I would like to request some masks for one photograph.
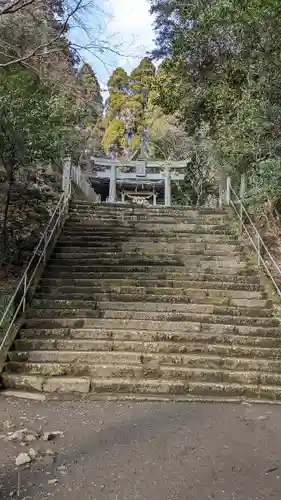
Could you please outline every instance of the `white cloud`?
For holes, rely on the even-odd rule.
[[[116,65],[122,65],[128,72],[132,69],[145,54],[153,48],[153,41],[154,37],[153,26],[153,19],[149,11],[149,4],[147,0],[111,0],[111,19],[108,24],[107,29],[108,35],[116,43],[120,44],[120,52],[122,56],[116,57]]]

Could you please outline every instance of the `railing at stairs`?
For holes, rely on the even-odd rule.
[[[16,289],[5,310],[0,321],[0,332],[4,332],[3,338],[0,344],[0,354],[5,347],[10,335],[10,333],[16,320],[20,314],[25,312],[29,294],[33,286],[36,286],[38,279],[38,273],[41,267],[44,267],[58,235],[63,225],[68,212],[70,193],[66,196],[64,192],[60,198],[58,203],[34,252],[18,284]]]
[[[281,296],[281,289],[270,267],[270,264],[275,271],[281,282],[281,269],[270,252],[248,212],[244,205],[243,200],[236,193],[232,185],[230,176],[229,178],[228,176],[226,186],[226,204],[232,207],[233,210],[239,220],[241,227],[241,231],[244,231],[248,237],[255,251],[257,258],[257,264],[259,267],[263,266],[264,270],[270,279],[275,288],[278,295]]]
[[[63,192],[55,209],[52,214],[44,232],[18,284],[16,289],[7,306],[0,320],[0,373],[1,371],[1,354],[11,342],[10,335],[17,319],[20,315],[25,313],[31,290],[36,286],[44,269],[49,256],[64,224],[68,213],[69,203],[71,196],[71,190],[72,183],[76,184],[80,189],[88,200],[94,202],[99,202],[100,198],[90,185],[87,178],[80,167],[71,164],[69,157],[64,163],[63,167],[62,184]]]

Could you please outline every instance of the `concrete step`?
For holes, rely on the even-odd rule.
[[[103,351],[106,352],[121,352],[126,353],[133,352],[145,354],[161,353],[166,354],[203,354],[212,354],[218,356],[239,357],[255,359],[259,358],[272,359],[281,359],[281,348],[254,346],[248,346],[232,344],[225,345],[220,343],[218,344],[212,344],[196,342],[165,341],[157,342],[145,342],[125,340],[121,341],[116,340],[70,339],[42,339],[19,339],[15,341],[15,350],[9,352],[9,359],[19,361],[30,360],[34,352],[41,351],[48,352],[48,356],[53,351],[68,351],[77,355],[81,351],[86,353]],[[45,353],[40,361],[45,361]]]
[[[70,329],[66,328],[56,329],[23,329],[20,333],[20,339],[41,339],[45,338],[50,339],[70,339],[124,341],[124,340],[144,342],[187,342],[207,344],[214,344],[250,346],[273,348],[277,348],[281,347],[280,329],[269,331],[266,329],[250,329],[243,332],[243,328],[239,332],[224,330],[220,326],[219,331],[209,332],[205,332],[204,327],[199,333],[196,329],[188,331],[161,331],[139,330],[114,330],[97,328],[85,329]]]
[[[247,356],[238,356],[236,358],[234,349],[229,356],[218,355],[215,353],[171,352],[166,353],[164,352],[118,351],[92,350],[74,352],[71,350],[62,349],[60,350],[49,350],[11,351],[9,354],[9,361],[20,363],[26,362],[31,363],[69,363],[75,369],[76,364],[106,364],[134,366],[138,366],[149,369],[156,369],[160,366],[164,366],[183,367],[195,369],[207,369],[241,371],[259,371],[262,373],[279,373],[281,377],[281,369],[280,358],[274,358],[274,356],[262,356],[255,358],[251,358],[250,354]]]
[[[201,317],[197,316],[188,321],[162,321],[150,319],[136,320],[132,319],[102,318],[52,318],[25,318],[23,325],[23,329],[60,329],[64,328],[73,329],[87,329],[92,328],[130,330],[143,330],[171,332],[186,332],[191,331],[215,333],[235,333],[247,335],[253,334],[262,336],[266,335],[278,337],[281,333],[279,321],[275,320],[272,324],[268,324],[268,321],[264,321],[253,324],[243,321],[240,323],[232,323],[211,321],[211,322],[204,321],[201,323]]]

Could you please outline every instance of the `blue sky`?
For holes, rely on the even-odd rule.
[[[149,4],[147,0],[94,0],[95,7],[85,16],[85,23],[90,31],[88,39],[95,40],[97,45],[104,42],[114,49],[112,51],[106,50],[102,53],[92,48],[88,51],[82,51],[83,59],[91,64],[97,75],[102,88],[106,88],[106,83],[110,74],[116,67],[121,66],[129,72],[136,66],[141,58],[145,56],[146,52],[152,50],[154,37],[153,26],[153,20],[149,12]],[[83,45],[88,42],[80,29],[76,28],[71,34],[70,38],[76,40],[79,44]]]

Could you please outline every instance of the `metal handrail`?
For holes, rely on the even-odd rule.
[[[241,226],[244,230],[249,238],[256,252],[257,256],[257,262],[258,266],[263,265],[275,288],[279,296],[281,296],[281,290],[276,281],[261,252],[262,248],[265,252],[274,267],[278,273],[281,280],[281,269],[276,262],[274,258],[268,249],[258,230],[250,216],[242,201],[236,193],[231,184],[230,178],[228,179],[227,188],[227,201],[229,205],[231,205],[234,211],[240,220]],[[244,215],[252,228],[256,236],[256,242],[255,240],[249,231],[244,221]],[[236,199],[233,202],[231,194]]]
[[[39,242],[21,278],[14,293],[9,302],[0,320],[0,330],[3,326],[5,321],[8,317],[9,314],[13,314],[6,331],[3,339],[0,345],[0,353],[5,345],[11,330],[18,316],[20,311],[25,312],[27,300],[27,294],[32,284],[37,271],[42,261],[46,264],[47,258],[47,253],[49,245],[57,228],[62,226],[62,222],[63,216],[67,213],[70,195],[66,196],[64,192],[60,198],[58,203],[48,223],[44,232],[41,237]],[[22,287],[23,289],[22,294],[16,308],[14,308],[14,303],[20,292]]]

